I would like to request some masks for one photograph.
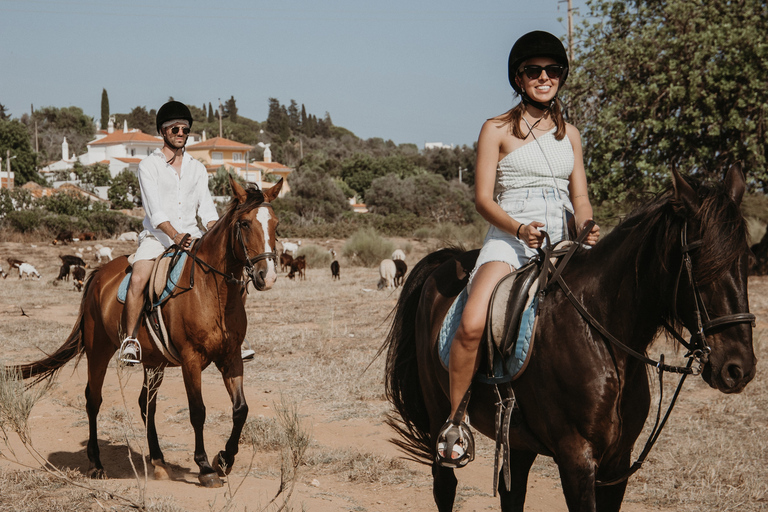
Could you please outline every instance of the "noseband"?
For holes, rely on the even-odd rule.
[[[241,244],[245,258],[245,270],[254,286],[258,289],[256,282],[257,273],[254,267],[255,264],[263,260],[272,260],[276,264],[277,260],[277,256],[275,252],[264,252],[252,257],[249,256],[245,237],[245,233],[241,227],[242,223],[240,220],[235,223],[235,235]],[[268,202],[263,202],[258,207],[267,206],[271,208],[271,204]]]

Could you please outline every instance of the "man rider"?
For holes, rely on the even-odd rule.
[[[158,111],[156,117],[156,127],[164,142],[164,146],[142,160],[139,165],[138,176],[145,215],[143,222],[144,230],[140,233],[129,286],[124,307],[123,326],[126,337],[120,347],[119,360],[131,366],[141,361],[141,348],[136,337],[143,305],[144,290],[149,280],[154,260],[173,244],[181,244],[185,234],[191,235],[183,243],[184,248],[190,247],[190,238],[198,238],[203,235],[197,225],[196,214],[208,230],[219,218],[208,187],[208,176],[204,165],[185,152],[185,147],[193,119],[187,106],[177,101],[168,101]]]

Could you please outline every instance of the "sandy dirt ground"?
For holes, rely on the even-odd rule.
[[[328,268],[309,269],[306,281],[290,281],[282,273],[272,291],[251,293],[248,299],[249,325],[247,340],[257,355],[245,363],[245,388],[251,418],[271,418],[282,399],[298,404],[303,424],[311,431],[312,442],[308,454],[328,458],[336,454],[341,461],[335,467],[318,463],[302,467],[290,504],[291,509],[317,512],[353,511],[434,510],[428,467],[399,460],[400,454],[388,440],[392,433],[383,420],[389,405],[383,400],[383,365],[380,357],[368,368],[389,327],[386,318],[394,306],[400,291],[376,291],[377,270],[342,266],[341,281],[332,281]],[[116,369],[113,361],[108,373],[100,419],[100,442],[102,457],[109,479],[97,484],[136,497],[145,485],[148,502],[168,502],[183,510],[223,510],[229,503],[233,510],[262,510],[279,488],[280,459],[278,451],[260,451],[243,444],[232,473],[220,490],[200,487],[192,455],[194,444],[180,368],[168,368],[160,393],[157,418],[162,446],[173,476],[170,481],[136,479],[130,460],[143,472],[141,453],[145,446],[137,403],[142,377],[141,368]],[[17,257],[34,263],[43,276],[40,281],[20,281],[15,274],[0,283],[0,320],[5,326],[0,338],[4,363],[22,363],[60,346],[74,324],[81,295],[67,282],[54,283],[59,263],[57,255],[71,253],[73,248],[0,242],[0,261],[5,269],[7,256]],[[55,386],[33,409],[30,419],[33,444],[55,466],[86,472],[88,462],[85,449],[88,433],[83,393],[88,377],[84,360],[77,367],[71,362],[58,375]],[[456,511],[498,510],[498,500],[492,496],[492,444],[480,440],[477,460],[458,472],[459,487]],[[206,444],[209,457],[222,449],[232,423],[230,401],[215,366],[203,372],[203,391],[207,409]],[[527,512],[566,511],[554,463],[543,459],[537,463],[529,481]],[[642,492],[630,493],[622,511],[637,512],[661,510],[642,503]],[[100,241],[114,248],[115,255],[132,252],[130,242]],[[314,241],[318,245],[340,251],[344,241]],[[428,247],[416,247],[407,259],[411,267]],[[14,443],[19,459],[33,466],[37,463]],[[354,466],[357,459],[378,461],[356,471]],[[0,464],[9,468],[21,467],[4,460]],[[91,251],[85,251],[86,259],[95,264]],[[636,480],[630,490],[644,485]]]

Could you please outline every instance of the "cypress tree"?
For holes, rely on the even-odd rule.
[[[109,105],[108,95],[105,87],[102,92],[101,105],[101,121],[100,119],[102,129],[106,129],[109,119],[110,112]]]
[[[215,118],[214,113],[211,102],[209,102],[208,105],[208,112],[207,123],[211,123],[215,122]]]

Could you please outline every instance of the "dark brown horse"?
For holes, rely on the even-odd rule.
[[[247,330],[247,319],[244,307],[246,272],[257,290],[268,290],[275,282],[275,232],[278,220],[269,202],[276,197],[282,185],[282,180],[264,193],[255,189],[246,190],[230,179],[234,195],[226,213],[197,243],[179,279],[180,287],[163,307],[163,318],[170,338],[180,354],[182,372],[189,403],[190,418],[195,434],[194,460],[200,468],[199,480],[204,486],[217,487],[223,485],[219,477],[231,471],[248,410],[243,390],[243,363],[241,357],[241,345]],[[97,418],[102,399],[102,387],[108,366],[123,337],[120,329],[123,306],[117,299],[118,288],[129,268],[126,257],[120,257],[95,270],[87,279],[78,319],[69,338],[55,353],[37,362],[17,366],[24,378],[52,376],[68,361],[85,353],[88,365],[88,382],[85,392],[89,429],[87,453],[90,462],[89,477],[105,477],[97,440]],[[201,389],[201,372],[212,362],[220,371],[233,404],[233,428],[224,450],[219,452],[211,467],[204,446],[203,431],[205,411]],[[156,396],[166,366],[172,365],[154,345],[143,321],[138,337],[141,344],[144,369],[144,384],[139,400],[141,414],[146,426],[150,456],[157,479],[168,478],[155,427]]]
[[[723,187],[708,186],[683,179],[673,170],[673,188],[632,214],[592,249],[577,251],[563,272],[563,281],[595,321],[587,321],[566,296],[562,286],[551,285],[539,306],[535,341],[527,369],[512,385],[520,412],[508,435],[511,448],[510,485],[501,478],[498,488],[502,511],[523,511],[529,469],[539,453],[551,457],[557,462],[568,511],[619,511],[623,499],[633,446],[643,427],[650,405],[648,368],[642,359],[652,341],[666,323],[687,328],[702,347],[696,365],[707,384],[725,393],[739,393],[754,376],[756,361],[752,346],[752,315],[748,313],[747,270],[749,255],[745,222],[739,207],[746,185],[739,167],[730,168]],[[439,511],[452,510],[457,483],[453,470],[437,465],[434,456],[436,434],[449,415],[448,373],[440,362],[436,346],[437,334],[448,308],[466,283],[466,273],[473,267],[476,254],[447,249],[428,255],[411,271],[395,310],[393,325],[384,347],[389,349],[386,370],[387,394],[403,421],[391,420],[402,437],[397,443],[417,458],[432,465],[434,497]],[[468,411],[473,428],[490,437],[495,438],[496,389],[475,381]],[[611,336],[638,353],[636,357],[611,340]],[[599,485],[616,479],[616,485]],[[691,273],[685,269],[690,258]],[[601,334],[598,323],[609,335]]]

